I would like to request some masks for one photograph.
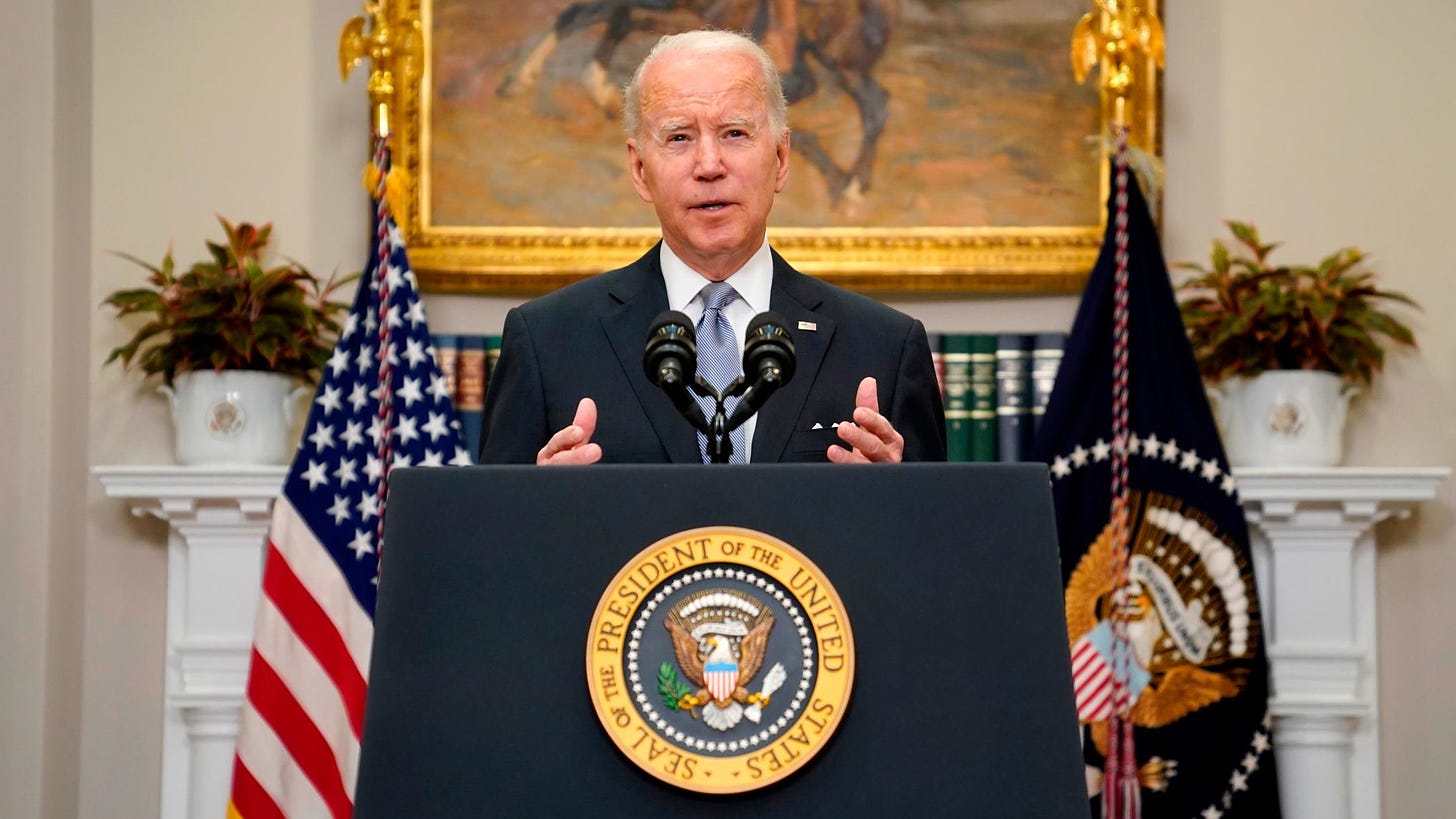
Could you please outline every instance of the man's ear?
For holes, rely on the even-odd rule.
[[[775,180],[775,193],[780,193],[785,187],[789,171],[790,143],[791,135],[786,132],[776,147],[776,158],[777,166]]]
[[[628,138],[627,145],[628,161],[634,187],[638,195],[645,203],[653,203],[652,194],[645,181],[645,167],[641,156],[638,150],[635,138]]]

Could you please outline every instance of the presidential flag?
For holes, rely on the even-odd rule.
[[[382,143],[374,162],[375,217],[371,258],[316,394],[302,440],[273,511],[244,706],[241,714],[228,815],[231,819],[270,817],[348,817],[352,814],[365,700],[389,474],[392,468],[471,463],[462,445],[446,382],[436,364],[418,288],[384,192],[388,158]]]
[[[1067,627],[1093,814],[1212,819],[1279,816],[1260,610],[1244,515],[1185,332],[1151,218],[1137,183],[1124,166],[1115,170],[1106,239],[1083,296],[1034,451],[1051,469],[1064,576]]]

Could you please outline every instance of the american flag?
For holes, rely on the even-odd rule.
[[[388,157],[382,144],[375,157],[376,178],[373,253],[312,404],[304,435],[273,511],[244,706],[241,713],[228,818],[233,819],[268,817],[347,817],[352,814],[370,654],[388,476],[391,468],[472,463],[461,442],[446,382],[435,361],[417,284],[383,190]]]

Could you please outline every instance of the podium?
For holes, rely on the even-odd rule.
[[[825,465],[513,467],[399,470],[392,477],[356,806],[357,817],[520,815],[846,816],[873,815],[1087,817],[1050,489],[1045,466],[1037,464],[908,464],[890,467]],[[619,750],[597,717],[583,661],[598,604],[619,571],[645,548],[675,533],[710,526],[746,528],[779,539],[810,558],[837,591],[853,630],[855,673],[847,709],[831,739],[799,771],[765,788],[725,796],[682,790],[647,774]]]

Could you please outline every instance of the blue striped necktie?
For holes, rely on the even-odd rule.
[[[698,374],[721,393],[729,384],[741,374],[741,360],[731,324],[721,310],[738,298],[736,290],[726,282],[715,282],[707,285],[699,293],[705,304],[705,310],[697,325]],[[744,428],[740,426],[729,434],[732,450],[729,463],[740,464],[747,463]],[[710,424],[716,407],[712,397],[697,396],[697,400]],[[700,452],[705,463],[710,462],[707,434],[698,432]],[[725,412],[731,414],[739,399],[735,397],[725,401]]]

